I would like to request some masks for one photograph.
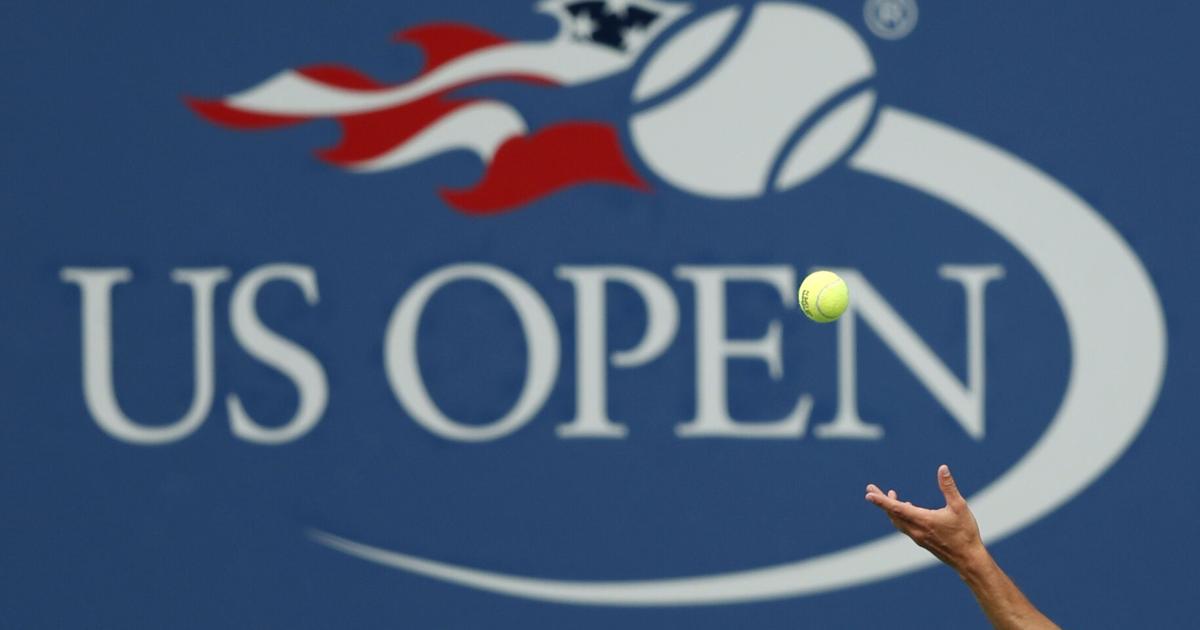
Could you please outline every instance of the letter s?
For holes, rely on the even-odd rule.
[[[256,298],[262,286],[274,280],[288,280],[300,287],[307,302],[312,305],[319,301],[316,277],[312,267],[286,264],[271,264],[256,268],[239,281],[232,295],[230,314],[233,332],[239,344],[252,356],[282,373],[295,383],[299,396],[299,404],[296,413],[286,424],[276,427],[264,427],[249,416],[235,393],[227,396],[227,408],[233,433],[244,440],[262,444],[280,444],[295,440],[309,431],[320,421],[328,400],[328,386],[325,373],[320,363],[309,351],[266,327],[258,317],[256,309]]]

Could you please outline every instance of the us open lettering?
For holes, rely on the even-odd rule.
[[[383,335],[385,372],[400,407],[421,427],[449,441],[486,442],[512,435],[536,418],[558,380],[562,345],[556,318],[538,291],[524,279],[494,264],[460,263],[433,270],[411,286],[397,301]],[[785,367],[781,350],[782,318],[794,305],[797,269],[788,265],[679,265],[673,269],[673,279],[690,284],[695,296],[695,416],[676,425],[679,438],[798,439],[809,433],[813,396],[799,392],[790,412],[779,419],[735,419],[729,411],[726,369],[732,359],[764,362],[772,379],[781,380]],[[554,428],[560,439],[626,439],[636,429],[608,412],[608,376],[609,369],[635,369],[659,357],[673,345],[682,317],[674,292],[664,278],[648,270],[622,265],[557,266],[556,276],[573,287],[575,315],[575,416]],[[938,271],[943,280],[959,284],[964,291],[967,364],[966,382],[959,380],[864,275],[852,268],[833,268],[849,284],[853,300],[837,325],[838,401],[833,419],[811,425],[815,438],[880,440],[884,429],[859,415],[857,404],[856,333],[858,321],[871,328],[969,436],[979,441],[985,436],[985,295],[988,284],[1005,276],[1001,265],[943,265]],[[494,287],[515,310],[526,349],[526,373],[516,402],[502,416],[486,424],[460,422],[444,413],[426,387],[416,349],[420,318],[430,299],[442,289],[460,281],[484,282]],[[175,283],[186,286],[192,301],[193,378],[192,399],[183,415],[168,423],[140,421],[128,416],[120,405],[113,378],[113,287],[134,281],[131,269],[67,267],[61,270],[61,281],[79,286],[81,307],[81,368],[84,399],[91,418],[107,435],[124,442],[143,445],[170,444],[192,435],[209,417],[215,397],[214,332],[214,294],[232,275],[225,267],[174,269],[169,276]],[[225,403],[231,433],[240,440],[267,445],[285,444],[301,438],[322,421],[330,393],[324,366],[312,352],[267,327],[259,317],[255,300],[263,285],[276,282],[292,284],[310,307],[320,303],[316,270],[300,264],[267,264],[253,269],[234,283],[228,315],[235,340],[244,352],[288,378],[299,394],[297,408],[287,422],[266,426],[249,415],[236,392],[227,393]],[[765,334],[751,338],[728,337],[726,288],[739,283],[757,283],[773,289],[780,297],[780,312],[764,322]],[[618,284],[633,290],[646,308],[646,326],[637,344],[625,349],[610,348],[607,338],[606,288]]]

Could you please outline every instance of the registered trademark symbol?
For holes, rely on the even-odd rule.
[[[912,32],[918,21],[918,8],[915,0],[866,0],[864,7],[864,17],[868,27],[875,35],[884,39],[893,40],[902,39]]]

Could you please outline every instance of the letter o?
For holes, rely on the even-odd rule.
[[[525,281],[508,271],[492,265],[463,263],[444,267],[427,275],[410,288],[397,305],[388,324],[385,340],[385,366],[390,385],[402,406],[421,425],[438,436],[457,441],[491,441],[514,432],[531,420],[547,399],[557,377],[560,357],[560,341],[555,320],[539,294]],[[495,287],[513,306],[519,318],[526,342],[527,362],[523,388],[516,403],[503,417],[487,425],[464,425],[446,416],[431,398],[420,371],[416,346],[420,318],[429,299],[446,284],[466,279],[483,281]]]

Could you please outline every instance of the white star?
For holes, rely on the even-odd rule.
[[[630,0],[605,0],[605,5],[608,12],[615,16],[619,17],[625,14],[630,3]]]
[[[585,13],[581,13],[575,17],[570,26],[572,34],[577,38],[582,39],[590,39],[593,35],[598,27],[596,23],[590,16]]]

